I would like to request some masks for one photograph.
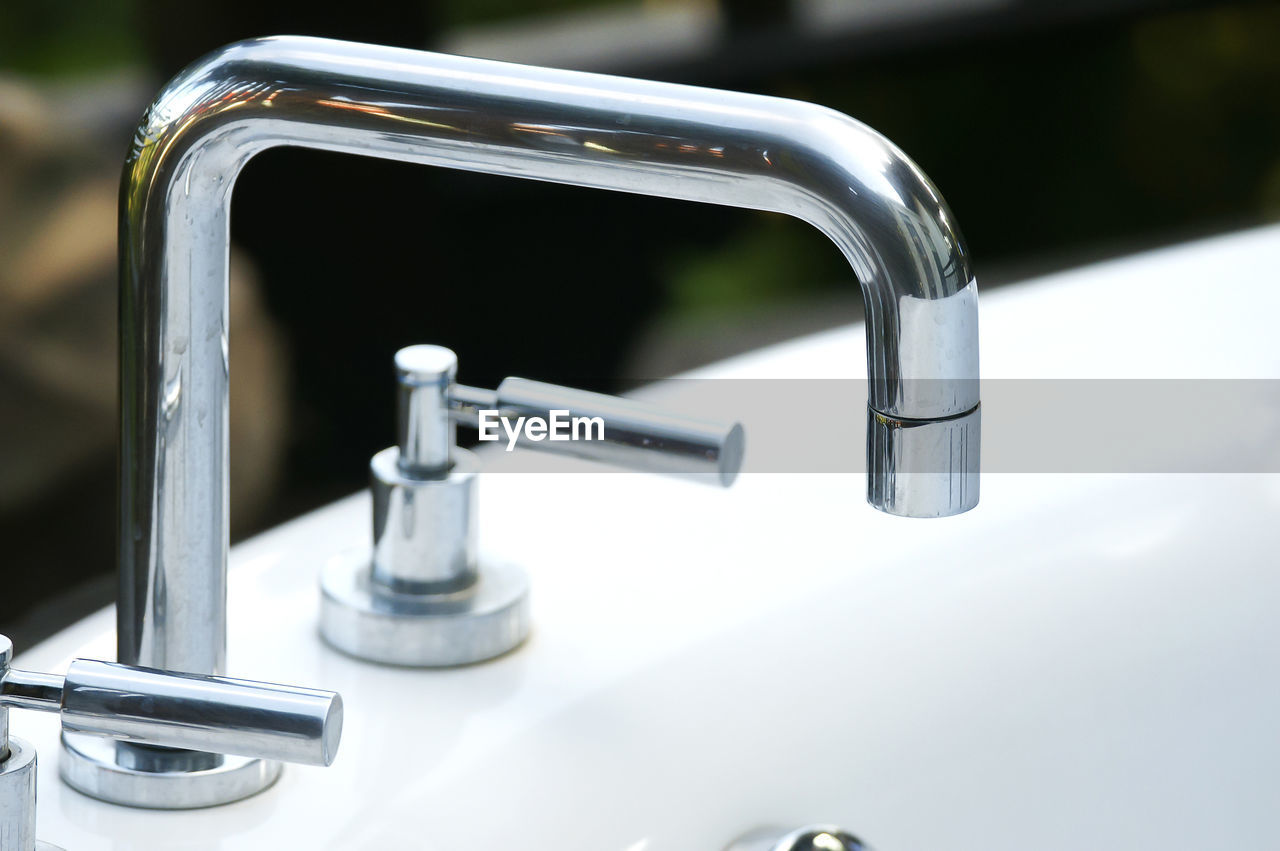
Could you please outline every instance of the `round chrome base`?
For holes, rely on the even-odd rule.
[[[115,804],[152,809],[193,809],[220,805],[244,799],[268,788],[280,777],[281,763],[243,757],[200,754],[195,752],[140,748],[108,739],[64,732],[60,775],[67,784],[86,795]],[[146,754],[146,760],[133,758],[133,754]]]
[[[0,746],[7,744],[8,753],[0,764],[0,848],[30,848],[35,842],[36,814],[36,773],[37,763],[36,752],[33,746],[20,738],[14,737],[0,740]],[[0,659],[0,674],[5,663]],[[0,735],[7,733],[7,729],[0,729]],[[8,710],[0,707],[0,715]]]
[[[368,550],[339,555],[326,564],[321,574],[322,600],[320,631],[325,640],[340,651],[365,660],[396,665],[422,667],[449,667],[483,661],[506,653],[523,642],[529,633],[528,578],[523,570],[508,564],[481,564],[476,582],[466,589],[446,594],[414,595],[387,591],[371,584],[371,556]]]

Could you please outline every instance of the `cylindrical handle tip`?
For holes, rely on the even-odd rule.
[[[426,344],[404,347],[395,354],[395,365],[398,379],[403,383],[418,384],[447,384],[456,377],[457,367],[457,356],[452,350],[442,346]]]
[[[335,758],[342,732],[343,708],[341,697],[333,692],[257,682],[153,670],[78,659],[70,667],[63,690],[61,714],[64,730],[106,736],[136,743],[217,753],[224,753],[327,767]]]
[[[720,484],[724,487],[730,487],[740,472],[745,454],[745,431],[740,423],[735,422],[725,437],[720,448],[719,463]]]
[[[344,717],[344,709],[342,697],[337,693],[333,693],[329,702],[328,709],[324,716],[321,739],[320,760],[315,764],[327,767],[332,764],[337,755],[342,733]]]

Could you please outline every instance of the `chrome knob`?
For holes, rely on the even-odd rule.
[[[343,714],[342,699],[337,693],[243,680],[169,672],[76,658],[63,676],[12,669],[12,643],[0,635],[0,849],[26,851],[35,848],[34,832],[36,756],[32,746],[8,735],[8,711],[12,708],[59,713],[64,734],[84,734],[139,746],[192,751],[192,760],[216,760],[219,753],[323,766],[331,765],[340,742]],[[145,761],[148,750],[137,748],[136,761]]]
[[[373,510],[373,551],[342,555],[329,562],[322,571],[321,635],[332,645],[353,656],[387,664],[432,667],[467,664],[493,658],[518,646],[528,634],[528,580],[524,571],[510,564],[480,564],[477,557],[476,508],[478,456],[455,445],[456,423],[482,427],[486,417],[554,419],[555,415],[600,423],[592,440],[513,440],[516,445],[565,453],[640,471],[692,477],[729,486],[742,464],[744,440],[741,426],[682,417],[629,400],[518,378],[506,378],[495,392],[456,384],[457,358],[450,349],[422,344],[403,349],[394,358],[398,384],[397,445],[375,455],[370,463]]]
[[[730,844],[727,851],[870,851],[857,837],[838,827],[830,825],[810,825],[789,831],[775,828],[765,828],[753,831]]]
[[[401,349],[395,356],[398,393],[397,439],[399,451],[399,467],[408,474],[428,477],[448,470],[451,465],[451,452],[456,437],[450,410],[450,394],[456,378],[457,358],[454,352],[444,347],[432,345],[417,345]]]

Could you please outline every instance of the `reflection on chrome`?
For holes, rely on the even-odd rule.
[[[868,851],[867,846],[855,836],[835,826],[829,825],[811,825],[788,831],[775,828],[762,828],[739,838],[730,845],[727,851]]]

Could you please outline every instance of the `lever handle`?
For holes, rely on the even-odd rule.
[[[736,477],[742,463],[745,439],[741,425],[708,421],[677,415],[636,401],[515,377],[507,377],[494,392],[455,383],[457,361],[455,353],[442,346],[416,345],[401,349],[395,357],[398,388],[398,465],[401,472],[409,477],[430,478],[447,474],[454,442],[453,422],[479,427],[482,412],[495,410],[504,418],[537,417],[550,422],[554,410],[572,422],[573,418],[598,419],[599,427],[588,428],[590,439],[538,440],[518,439],[518,445],[565,454],[645,472],[700,478],[713,473],[726,488]]]
[[[494,391],[458,384],[456,353],[442,346],[418,345],[400,349],[394,358],[398,390],[397,445],[379,452],[370,461],[373,532],[372,553],[334,559],[322,571],[321,632],[329,643],[354,656],[384,663],[431,667],[467,664],[494,658],[517,647],[529,633],[528,578],[518,566],[503,562],[483,562],[478,556],[476,493],[479,464],[474,454],[455,447],[456,423],[479,427],[490,411],[505,419],[503,432],[527,435],[523,444],[649,472],[711,478],[728,487],[741,467],[744,442],[742,426],[678,416],[641,403],[519,378],[508,378]],[[599,421],[569,440],[539,440],[511,422],[512,417],[541,417],[549,427],[564,417]]]
[[[334,692],[220,677],[175,673],[88,660],[75,660],[68,671],[62,694],[61,718],[64,730],[122,739],[139,743],[328,767],[334,759],[341,734],[343,710],[341,697]]]
[[[66,677],[15,670],[0,660],[0,715],[10,707],[59,712],[64,731],[116,738],[134,743],[324,766],[334,761],[341,734],[343,711],[341,696],[332,692],[236,679],[170,672],[77,658],[71,665]],[[9,643],[0,635],[0,645]]]
[[[599,419],[603,426],[599,439],[584,440],[538,441],[520,440],[518,445],[548,451],[552,451],[635,470],[660,474],[701,476],[714,473],[722,486],[730,486],[741,467],[745,443],[742,425],[708,421],[673,414],[642,402],[510,376],[499,385],[495,394],[496,407],[507,417],[540,417],[550,421],[552,411],[564,411],[569,418]]]

